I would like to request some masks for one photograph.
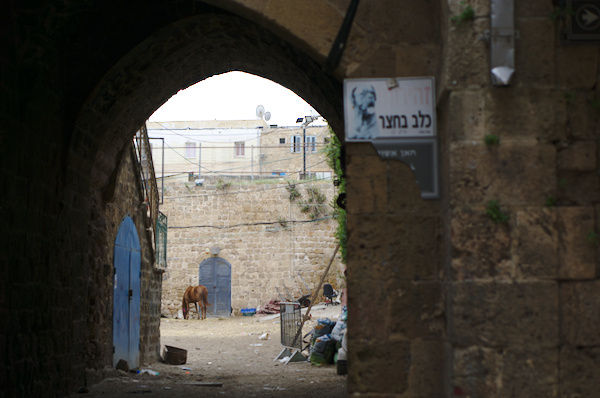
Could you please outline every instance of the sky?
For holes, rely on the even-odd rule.
[[[182,121],[221,120],[245,120],[256,119],[257,107],[261,104],[266,112],[271,112],[271,117],[267,123],[282,126],[297,126],[296,118],[318,114],[315,110],[301,98],[288,89],[270,80],[254,75],[243,72],[229,72],[224,74],[213,76],[185,89],[180,91],[172,97],[150,117],[149,121],[154,122]],[[312,125],[325,124],[321,119]]]

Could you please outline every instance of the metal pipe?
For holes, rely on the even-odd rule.
[[[493,85],[498,86],[505,86],[510,84],[513,75],[515,71],[515,45],[514,10],[514,0],[491,0],[491,77]]]

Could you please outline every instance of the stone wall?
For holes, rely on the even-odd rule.
[[[102,273],[90,273],[92,288],[89,295],[92,308],[88,342],[92,350],[105,350],[89,353],[100,363],[90,364],[90,369],[112,364],[113,290],[114,284],[113,267],[113,247],[124,216],[130,216],[136,226],[141,247],[140,328],[140,365],[158,360],[160,345],[160,304],[162,271],[156,270],[150,220],[145,207],[138,164],[133,149],[129,146],[123,152],[117,173],[113,182],[112,192],[105,197],[103,205],[105,225],[106,247],[110,249],[98,255],[97,261],[102,264]],[[96,375],[92,372],[87,378],[92,378]]]
[[[234,182],[226,186],[217,186],[214,182],[200,186],[188,181],[186,176],[166,179],[164,203],[160,210],[168,216],[167,270],[163,278],[162,314],[169,317],[176,316],[181,307],[181,300],[186,287],[198,285],[200,262],[212,256],[210,249],[214,247],[220,248],[219,256],[232,265],[231,298],[233,313],[238,315],[241,308],[256,308],[274,299],[281,300],[277,290],[287,297],[286,287],[295,298],[300,297],[300,289],[307,294],[308,290],[298,275],[298,271],[310,289],[314,293],[333,254],[336,243],[334,234],[338,222],[331,218],[331,204],[336,191],[331,180],[292,182],[300,197],[290,200],[289,183],[283,180],[269,184],[258,184]],[[342,287],[343,267],[337,255],[325,279],[337,289]],[[320,206],[309,206],[308,212],[302,212],[301,201],[307,201],[310,197],[307,188],[312,188],[323,194],[325,199]],[[321,290],[318,296],[319,301],[323,299]]]
[[[562,17],[552,18],[556,2],[546,0],[516,1],[516,73],[510,87],[493,87],[489,75],[490,44],[485,38],[490,28],[490,0],[361,1],[338,67],[326,74],[322,69],[351,1],[209,0],[98,1],[48,0],[43,5],[10,1],[2,14],[1,79],[0,175],[4,192],[0,199],[3,217],[0,259],[0,326],[0,382],[7,396],[64,396],[86,380],[86,370],[110,363],[108,332],[113,229],[124,213],[105,214],[112,201],[118,167],[136,129],[174,93],[207,77],[230,70],[241,70],[270,78],[302,96],[327,120],[343,143],[342,81],[347,78],[435,76],[442,194],[439,201],[422,202],[409,169],[393,161],[381,161],[369,145],[345,145],[348,191],[349,393],[367,397],[480,396],[594,396],[600,388],[598,352],[598,234],[600,230],[598,160],[600,77],[598,44],[571,45],[561,41]],[[474,18],[455,25],[450,19],[463,13],[467,4],[474,8]],[[259,261],[250,251],[239,254],[238,264]],[[497,216],[508,215],[507,222],[493,223],[487,211]],[[490,134],[499,139],[499,145],[487,145],[483,139]],[[123,198],[132,214],[136,214],[135,199]],[[200,252],[186,262],[195,269],[202,256]],[[497,201],[499,209],[488,209],[489,201]]]

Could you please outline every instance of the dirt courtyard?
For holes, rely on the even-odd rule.
[[[168,365],[162,362],[140,365],[142,372],[146,369],[160,373],[156,376],[149,373],[127,373],[115,370],[101,383],[88,387],[89,392],[70,395],[72,397],[131,397],[138,394],[148,397],[187,397],[191,396],[212,397],[323,397],[334,398],[346,396],[346,376],[337,374],[336,365],[316,366],[307,361],[283,363],[275,359],[281,353],[279,315],[238,316],[227,318],[209,318],[199,321],[194,310],[194,320],[161,319],[161,348],[168,345],[188,350],[187,361],[184,365]],[[303,335],[313,329],[318,318],[338,319],[342,306],[319,306],[311,309],[312,320],[306,322],[303,328]],[[269,339],[260,338],[267,333]]]

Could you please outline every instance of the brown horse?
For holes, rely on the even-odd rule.
[[[182,307],[184,318],[188,320],[189,310],[189,304],[193,303],[195,304],[199,319],[200,319],[200,313],[198,310],[198,304],[199,302],[201,307],[202,313],[202,319],[206,319],[206,308],[210,305],[207,298],[208,294],[206,287],[202,285],[199,285],[194,287],[190,286],[187,288],[183,296],[182,303]]]

